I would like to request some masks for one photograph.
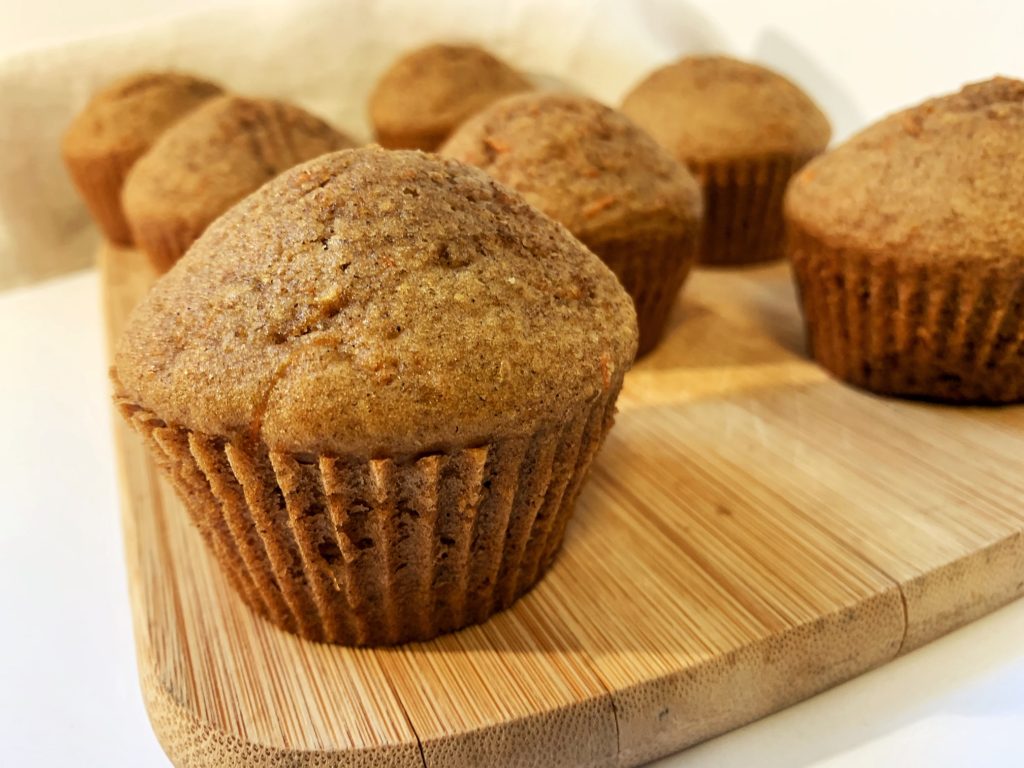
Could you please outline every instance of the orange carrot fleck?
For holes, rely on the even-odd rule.
[[[598,199],[584,207],[583,212],[584,216],[592,216],[609,207],[615,203],[617,199],[614,195],[609,195]]]
[[[603,385],[603,389],[607,391],[611,382],[611,362],[610,357],[606,351],[600,355],[599,361]]]
[[[490,149],[499,154],[507,152],[510,148],[508,145],[493,137],[485,137],[484,142]]]

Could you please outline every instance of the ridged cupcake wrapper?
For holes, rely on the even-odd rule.
[[[788,239],[788,250],[802,303],[811,353],[820,364],[841,379],[874,392],[958,402],[1010,402],[1024,399],[1024,275],[1004,264],[930,259],[920,262],[905,254],[888,255],[833,248],[791,223]]]
[[[684,236],[675,236],[591,244],[595,253],[609,266],[633,300],[637,315],[639,330],[638,358],[655,347],[662,337],[669,315],[679,293],[692,267],[697,260],[700,235],[699,224],[695,224]]]
[[[102,159],[91,158],[87,159],[65,156],[65,161],[73,181],[95,221],[108,241],[120,245],[132,245],[132,235],[121,204],[121,192],[125,179],[135,160],[134,156],[122,156],[114,154]]]
[[[690,168],[702,185],[705,205],[705,220],[699,258],[701,264],[713,266],[737,266],[767,262],[781,258],[784,250],[784,228],[782,207],[785,190],[792,175],[808,161],[810,157],[776,157],[728,162],[691,163]]]
[[[399,462],[390,459],[364,460],[270,451],[169,426],[147,410],[119,399],[121,413],[145,438],[158,465],[165,470],[228,580],[252,608],[282,628],[312,640],[354,645],[379,645],[424,639],[480,621],[511,604],[538,581],[555,557],[585,474],[612,422],[621,375],[604,395],[557,428],[544,429],[527,438],[503,439],[486,445]]]
[[[137,245],[145,254],[156,270],[161,274],[169,270],[203,232],[203,228],[180,221],[170,221],[158,223],[142,220],[133,220],[131,224],[133,238]]]
[[[420,149],[424,151],[436,151],[445,141],[451,131],[447,130],[397,132],[382,131],[378,130],[375,135],[376,142],[383,148],[394,150],[403,149]]]

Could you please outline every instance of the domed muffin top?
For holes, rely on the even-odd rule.
[[[171,125],[204,102],[222,93],[221,87],[211,82],[182,73],[164,72],[137,74],[120,79],[97,93],[71,123],[63,138],[63,150],[69,154],[138,153],[146,148]]]
[[[623,102],[622,110],[678,158],[695,161],[787,155],[806,156],[818,153],[827,146],[831,133],[830,123],[814,102],[798,87],[783,76],[758,65],[722,56],[693,56],[656,70],[630,92]]]
[[[494,178],[518,191],[529,203],[560,222],[584,242],[593,243],[624,233],[677,231],[701,216],[701,190],[689,171],[627,117],[591,99],[581,96],[557,93],[530,93],[504,98],[463,124],[440,150],[440,154],[479,166]]]
[[[611,272],[564,229],[478,170],[417,152],[362,149],[329,154],[284,173],[218,219],[136,308],[117,347],[115,376],[121,394],[169,422],[214,435],[261,438],[271,449],[363,456],[393,457],[478,444],[503,436],[524,436],[547,423],[557,424],[617,381],[634,357],[638,333],[632,303]]]
[[[370,98],[370,115],[382,143],[393,146],[403,137],[418,136],[423,144],[422,149],[434,149],[463,121],[497,99],[533,87],[523,75],[482,48],[472,45],[433,44],[408,53],[397,60],[380,78]]]
[[[894,114],[860,132],[844,144],[808,164],[792,181],[786,199],[787,216],[811,234],[829,240],[837,247],[898,248],[910,254],[992,258],[1009,257],[1024,261],[1024,82],[1004,77],[965,86],[960,92],[932,99]]]
[[[352,139],[299,107],[273,100],[223,96],[208,102],[168,129],[133,167],[126,181],[122,199],[129,222],[157,218],[206,225],[233,204],[281,172],[299,163],[325,153],[354,146]]]

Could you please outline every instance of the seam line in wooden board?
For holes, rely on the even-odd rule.
[[[405,703],[402,699],[394,682],[386,669],[382,669],[382,674],[388,685],[394,693],[396,701],[405,721],[415,737],[418,755],[423,767],[424,768],[429,768],[427,759],[424,750],[423,742],[410,716]]]
[[[896,654],[897,657],[903,653],[909,633],[909,611],[906,593],[903,586],[894,580],[896,584],[899,594],[903,618],[903,625],[902,632]]]
[[[922,472],[910,460],[916,455],[898,447],[880,446],[881,450],[891,453],[906,460],[906,466],[911,468],[923,483],[961,493],[960,500],[964,504],[982,499],[990,505],[984,509],[972,512],[972,517],[986,511],[997,514],[1002,522],[1009,522],[1010,528],[1003,527],[996,539],[986,538],[982,549],[973,551],[961,557],[942,562],[931,573],[915,574],[909,579],[899,579],[879,562],[877,558],[865,555],[850,547],[846,548],[864,559],[899,585],[906,609],[907,621],[901,652],[912,649],[961,625],[978,614],[969,605],[964,605],[965,620],[948,624],[937,623],[931,632],[908,643],[908,638],[917,634],[913,620],[913,615],[908,606],[907,584],[924,576],[935,576],[941,571],[965,566],[971,559],[976,558],[991,547],[1011,546],[1014,539],[1019,533],[1024,520],[1019,513],[1004,504],[1001,500],[980,488],[968,487],[954,477],[946,478],[936,478]],[[882,476],[887,470],[880,468],[876,469],[877,475],[863,478],[864,482],[888,494],[898,494],[893,483],[896,478],[889,478],[889,482]],[[786,503],[797,514],[803,517],[808,524],[830,533],[829,529],[802,507]],[[958,456],[938,446],[920,441],[912,432],[905,438],[923,449],[927,447],[936,451],[954,461]],[[1019,588],[1003,599],[996,595],[989,609],[994,609],[1021,592]],[[840,454],[835,461],[855,472],[861,469]],[[758,410],[751,410],[751,402],[742,402],[738,405],[758,419],[763,417]],[[775,430],[781,432],[796,433],[784,420]],[[938,511],[947,509],[949,503],[940,503],[933,508]],[[791,498],[798,498],[799,489],[789,488]],[[884,409],[884,404],[872,402],[873,410]],[[756,475],[760,472],[760,468],[747,468],[748,472]],[[979,471],[988,477],[989,469],[979,467]],[[835,534],[836,541],[845,546],[845,540]],[[732,461],[728,456],[720,456],[723,461]],[[926,513],[930,508],[913,508]],[[888,466],[889,462],[881,460],[882,467]],[[860,430],[866,440],[869,434]]]
[[[931,451],[937,468],[948,464],[962,445],[979,449],[948,488],[985,480],[981,502],[947,510],[940,502],[961,497],[930,491],[915,499],[912,492],[931,477],[915,460],[905,481],[911,495],[891,509],[895,530],[919,533],[918,541],[887,541],[882,507],[860,520],[864,505],[898,497],[880,483],[861,498],[852,472],[834,460],[820,480],[773,454],[772,449],[810,451],[809,431],[829,408],[845,408],[861,420],[886,409],[841,386],[792,351],[794,305],[778,269],[736,274],[696,274],[687,294],[699,297],[678,306],[664,346],[634,370],[616,427],[582,496],[562,554],[538,589],[486,624],[427,644],[367,653],[308,646],[260,622],[255,635],[271,662],[301,664],[266,671],[225,658],[222,671],[194,659],[186,675],[202,674],[204,703],[176,698],[145,665],[161,632],[196,635],[159,664],[186,664],[188,643],[214,630],[228,633],[226,644],[204,648],[230,656],[243,650],[232,629],[257,622],[238,601],[164,482],[146,468],[141,489],[122,476],[127,551],[140,674],[156,731],[180,764],[371,764],[385,756],[406,766],[492,764],[631,765],[703,740],[856,675],[1007,600],[1024,589],[1024,520],[1001,477],[1013,467],[1005,455],[985,464],[985,443],[996,439],[1003,454],[1020,444],[1024,422],[1018,409],[1004,424],[893,404],[880,429],[892,431],[897,409],[923,434],[948,427],[955,439]],[[116,271],[108,249],[100,260],[111,333],[148,280],[127,251]],[[368,731],[322,720],[342,712],[316,688],[301,699],[305,677],[340,674],[348,695],[386,719]],[[139,544],[140,501],[154,492],[166,503],[164,547],[189,568],[165,571]],[[147,591],[171,575],[187,587],[192,605],[181,608]],[[119,422],[119,465],[151,461]],[[643,434],[664,419],[682,463],[651,452],[661,438]],[[282,705],[260,706],[264,688],[276,696],[297,696],[283,726],[270,723]],[[264,687],[211,690],[235,674],[275,678]],[[863,428],[838,435],[851,443],[850,461],[865,457]],[[684,466],[697,492],[671,483],[672,466]],[[608,477],[631,491],[611,510]],[[625,460],[645,493],[618,476]],[[731,517],[715,518],[716,499],[734,507]],[[773,341],[758,323],[784,324]],[[888,449],[914,458],[904,439]],[[857,524],[874,539],[860,541]],[[946,589],[961,590],[950,604]]]
[[[644,721],[660,720],[681,703],[686,703],[689,691],[671,691],[682,684],[674,681],[698,679],[708,669],[718,677],[704,683],[703,692],[706,697],[727,696],[731,664],[712,652],[687,664],[676,664],[674,669],[658,668],[627,688],[618,687],[616,692],[616,708],[621,729],[623,721],[623,706],[633,714],[627,718],[633,737],[628,744],[620,739],[621,764],[626,765],[648,760],[750,721],[786,703],[790,699],[776,700],[770,705],[744,702],[740,696],[727,715],[718,719],[713,730],[699,731],[687,721],[693,717],[675,721],[678,733],[651,733]],[[864,617],[875,617],[880,610],[889,619],[883,624],[892,631],[888,641],[877,641],[878,649],[849,665],[837,675],[818,674],[809,685],[799,673],[799,665],[788,669],[782,664],[778,674],[787,678],[785,685],[776,686],[774,696],[786,691],[795,701],[886,661],[895,655],[904,620],[898,586],[871,569],[884,584],[884,590],[860,601],[847,603],[832,613],[787,626],[781,633],[759,635],[731,647],[727,656],[741,666],[752,654],[771,653],[772,643],[799,647],[808,632],[826,631],[830,622],[834,623],[844,616],[861,616],[859,623],[868,627],[874,625]],[[598,578],[596,573],[586,573],[586,563],[597,559],[597,554],[585,551],[577,541],[577,546],[562,556],[576,561],[573,567],[589,581]],[[663,701],[655,707],[644,705],[638,710],[634,696],[646,697],[656,684]],[[589,634],[582,624],[588,621],[587,612],[579,613],[573,601],[562,600],[563,609],[581,623],[580,634]],[[591,481],[591,495],[597,494],[609,474],[603,471]],[[601,669],[608,688],[617,687],[614,677],[610,678]],[[761,669],[762,677],[769,679],[773,677]],[[674,605],[671,610],[678,614],[682,609]],[[694,718],[699,723],[705,714]]]

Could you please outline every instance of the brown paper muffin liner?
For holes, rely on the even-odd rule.
[[[701,184],[704,194],[705,218],[699,263],[711,266],[740,266],[776,260],[784,255],[784,230],[782,207],[785,191],[791,176],[811,158],[786,156],[730,161],[706,162],[690,162],[689,167]]]
[[[143,251],[156,270],[161,274],[169,270],[205,230],[205,226],[200,226],[176,219],[160,222],[135,218],[130,220],[133,238],[139,249]]]
[[[916,261],[910,254],[871,252],[834,248],[791,223],[788,236],[788,250],[800,296],[812,355],[821,365],[841,379],[876,393],[959,402],[1010,402],[1024,399],[1024,274],[1003,262],[947,258]]]
[[[512,603],[538,581],[554,558],[588,468],[613,420],[615,400],[623,382],[620,374],[600,399],[580,409],[559,427],[545,428],[526,438],[501,439],[485,445],[406,460],[371,460],[271,451],[264,446],[229,441],[169,425],[137,405],[118,398],[120,412],[143,435],[157,464],[166,472],[228,580],[251,608],[282,628],[312,640],[354,645],[382,645],[429,638],[480,621]]]
[[[115,244],[124,246],[133,244],[132,235],[121,204],[121,192],[126,176],[137,158],[135,154],[111,154],[102,158],[90,157],[78,157],[65,154],[64,159],[70,175],[92,216],[107,240]]]
[[[685,235],[646,237],[590,243],[586,243],[612,270],[633,300],[638,319],[639,335],[638,358],[653,349],[661,339],[669,316],[678,294],[698,256],[700,237],[699,223],[695,222]]]
[[[418,149],[429,152],[434,152],[443,144],[451,132],[451,128],[442,131],[430,130],[397,132],[377,129],[375,133],[375,140],[382,148],[395,150],[400,149]]]

